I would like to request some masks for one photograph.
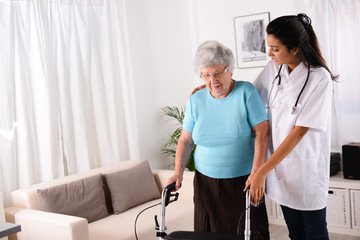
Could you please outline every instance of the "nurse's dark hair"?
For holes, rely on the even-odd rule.
[[[301,13],[297,15],[282,16],[271,21],[268,25],[266,29],[267,34],[272,34],[275,38],[279,39],[282,44],[286,46],[289,51],[297,47],[299,50],[297,55],[304,64],[308,67],[309,65],[313,67],[324,67],[330,74],[332,79],[334,80],[338,78],[338,75],[334,75],[330,70],[327,65],[321,53],[316,35],[311,24],[311,20],[305,13]]]

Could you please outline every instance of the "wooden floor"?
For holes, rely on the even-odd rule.
[[[270,224],[270,236],[272,240],[289,240],[287,227],[285,226]],[[343,235],[341,234],[329,233],[329,236],[330,240],[360,240],[360,236]]]

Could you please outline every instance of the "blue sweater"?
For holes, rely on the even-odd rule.
[[[207,176],[214,178],[232,178],[246,175],[250,173],[252,167],[254,152],[254,144],[255,136],[251,128],[268,119],[262,102],[255,87],[250,82],[235,81],[235,85],[231,93],[226,97],[222,99],[217,99],[212,96],[207,88],[199,90],[190,96],[187,104],[183,126],[184,130],[192,133],[193,141],[197,146],[195,152],[195,166],[198,171]]]

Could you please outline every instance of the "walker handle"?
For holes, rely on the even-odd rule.
[[[164,190],[165,190],[165,206],[166,206],[170,203],[174,201],[177,201],[179,193],[171,194],[171,191],[176,189],[175,188],[176,182],[174,182],[166,186]],[[171,197],[174,196],[176,197],[172,200],[170,200],[170,196]],[[181,187],[181,184],[180,185]]]
[[[175,189],[176,183],[177,182],[174,182],[170,184],[165,187],[167,191],[171,192],[171,191]]]

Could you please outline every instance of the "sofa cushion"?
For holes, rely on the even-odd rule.
[[[160,221],[161,210],[159,206],[148,209],[144,212],[143,210],[159,202],[159,200],[152,200],[132,208],[121,214],[115,214],[87,225],[89,226],[90,240],[134,240],[134,229],[136,226],[137,235],[139,240],[157,240],[160,238],[155,236],[157,231],[155,228],[154,215],[158,215],[158,220]],[[177,201],[169,204],[166,208],[165,226],[166,224],[168,234],[174,231],[194,231],[194,206],[192,201],[183,200],[180,193],[179,199]],[[138,217],[136,225],[134,220],[141,211],[143,211]],[[184,191],[185,186],[181,187]]]
[[[145,161],[131,168],[113,173],[108,174],[104,174],[105,176],[106,182],[111,193],[112,205],[115,215],[123,212],[130,208],[153,199],[160,198],[160,192],[156,184],[154,176],[147,161]]]
[[[107,183],[105,175],[102,174],[103,185],[103,189],[105,194],[105,202],[107,210],[109,214],[113,214],[114,212],[112,204],[111,193]]]
[[[105,198],[102,183],[101,174],[97,174],[97,175],[79,180],[69,183],[45,189],[37,189],[41,208],[43,211],[64,214],[86,218],[89,223],[108,216],[109,215],[105,204]]]

